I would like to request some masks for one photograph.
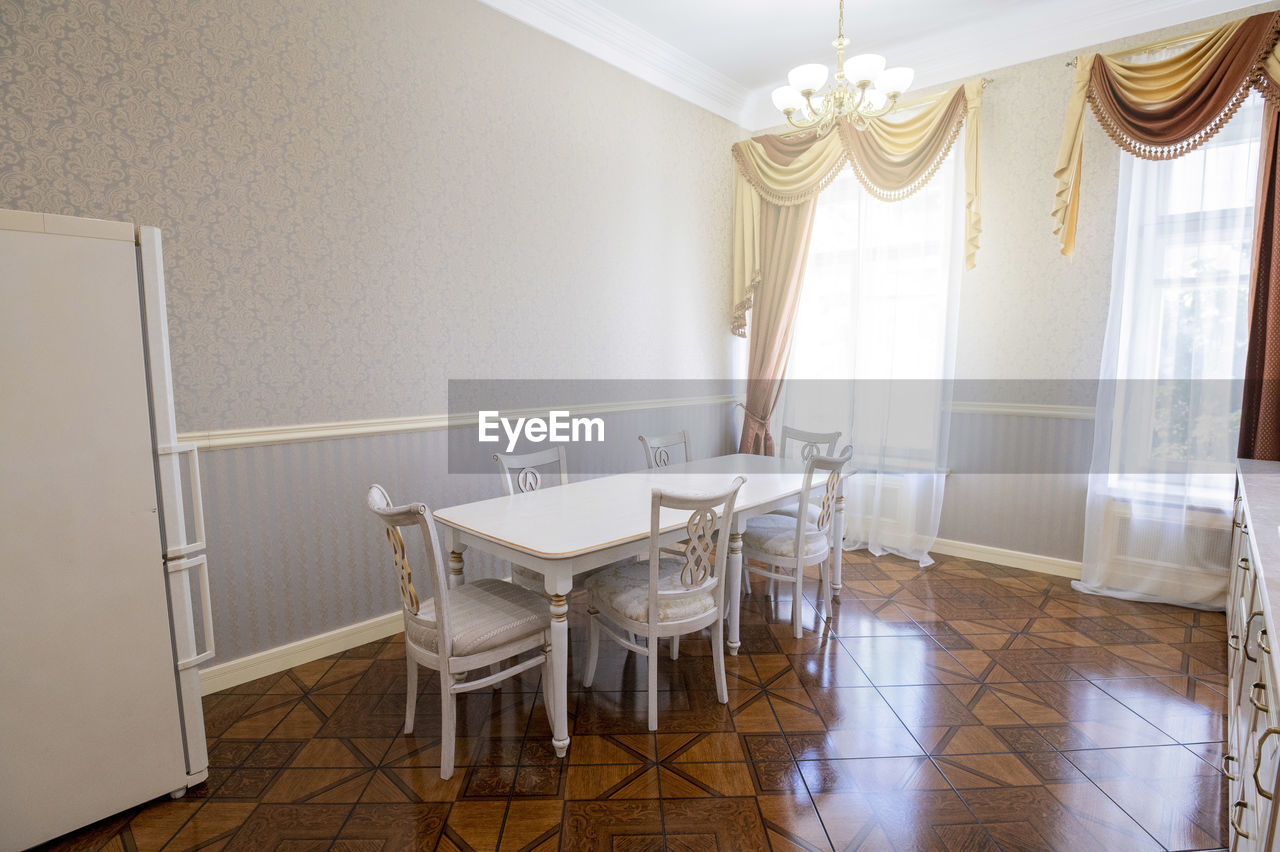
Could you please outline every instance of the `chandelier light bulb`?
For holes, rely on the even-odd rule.
[[[799,91],[790,86],[782,86],[772,91],[772,101],[776,109],[785,113],[788,109],[795,110],[802,109],[805,105],[805,100]]]
[[[792,88],[802,93],[807,92],[816,92],[825,85],[829,72],[826,65],[814,63],[799,66],[791,70],[788,76],[788,82]]]
[[[875,87],[882,92],[893,95],[900,94],[909,88],[914,78],[914,70],[908,67],[895,67],[884,70],[875,80]]]
[[[875,54],[860,54],[845,61],[843,69],[848,80],[855,85],[868,84],[876,80],[879,75],[885,70],[886,62],[885,57]]]

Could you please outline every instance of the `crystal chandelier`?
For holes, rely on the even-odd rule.
[[[788,75],[788,84],[773,91],[772,101],[792,126],[804,130],[816,128],[822,134],[832,127],[838,119],[848,117],[858,129],[865,129],[868,119],[884,115],[893,109],[899,96],[908,89],[914,79],[914,71],[907,67],[886,68],[885,58],[875,54],[861,54],[844,61],[844,51],[849,41],[844,35],[844,0],[839,1],[838,37],[831,43],[836,49],[836,72],[834,82],[824,90],[828,75],[828,67],[822,64],[805,64],[792,69]]]

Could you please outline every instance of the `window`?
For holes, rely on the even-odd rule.
[[[960,142],[928,183],[907,199],[889,202],[874,199],[847,170],[819,196],[785,384],[777,411],[780,421],[810,431],[838,431],[853,445],[855,474],[846,482],[846,547],[866,547],[876,554],[891,551],[928,565],[939,522],[944,489],[962,243],[961,146]]]
[[[1111,487],[1119,489],[1170,475],[1200,476],[1229,472],[1235,457],[1241,402],[1240,396],[1247,337],[1247,310],[1261,110],[1261,100],[1254,94],[1230,123],[1202,147],[1173,161],[1148,161],[1126,156],[1122,167],[1116,238],[1113,307],[1121,310],[1115,365],[1116,386],[1110,460]],[[1211,487],[1212,478],[1192,482],[1194,488]]]
[[[888,202],[870,196],[847,169],[819,197],[788,369],[788,379],[824,381],[788,397],[789,408],[805,421],[873,440],[875,456],[880,456],[882,435],[892,434],[891,456],[899,467],[933,470],[940,435],[938,417],[921,416],[920,402],[933,414],[941,380],[951,378],[952,318],[959,227],[956,180],[959,172],[954,151],[926,186],[905,200]],[[856,400],[832,391],[833,381],[852,390],[856,381]],[[855,452],[864,457],[873,444],[856,441]]]

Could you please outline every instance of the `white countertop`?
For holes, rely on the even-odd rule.
[[[1240,487],[1245,500],[1250,537],[1261,564],[1260,575],[1265,581],[1262,587],[1262,599],[1269,623],[1276,623],[1271,613],[1271,600],[1280,601],[1280,462],[1240,459],[1237,464],[1240,475]]]

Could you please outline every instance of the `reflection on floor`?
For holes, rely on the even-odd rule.
[[[211,778],[180,801],[159,800],[62,839],[56,846],[80,849],[654,849],[815,849],[1213,850],[1226,844],[1225,780],[1219,771],[1224,736],[1225,636],[1223,615],[1081,595],[1062,579],[948,557],[926,570],[899,558],[846,554],[845,584],[834,620],[822,630],[808,605],[804,639],[790,638],[790,600],[769,601],[757,580],[743,615],[743,654],[729,660],[730,704],[716,703],[707,639],[685,638],[679,661],[660,660],[660,733],[646,730],[643,663],[606,642],[594,689],[579,685],[586,633],[582,600],[574,600],[570,709],[573,741],[567,760],[554,758],[536,672],[497,691],[468,695],[459,710],[459,769],[448,782],[438,778],[438,685],[424,672],[415,736],[401,736],[404,682],[403,641],[392,637],[206,698]]]

